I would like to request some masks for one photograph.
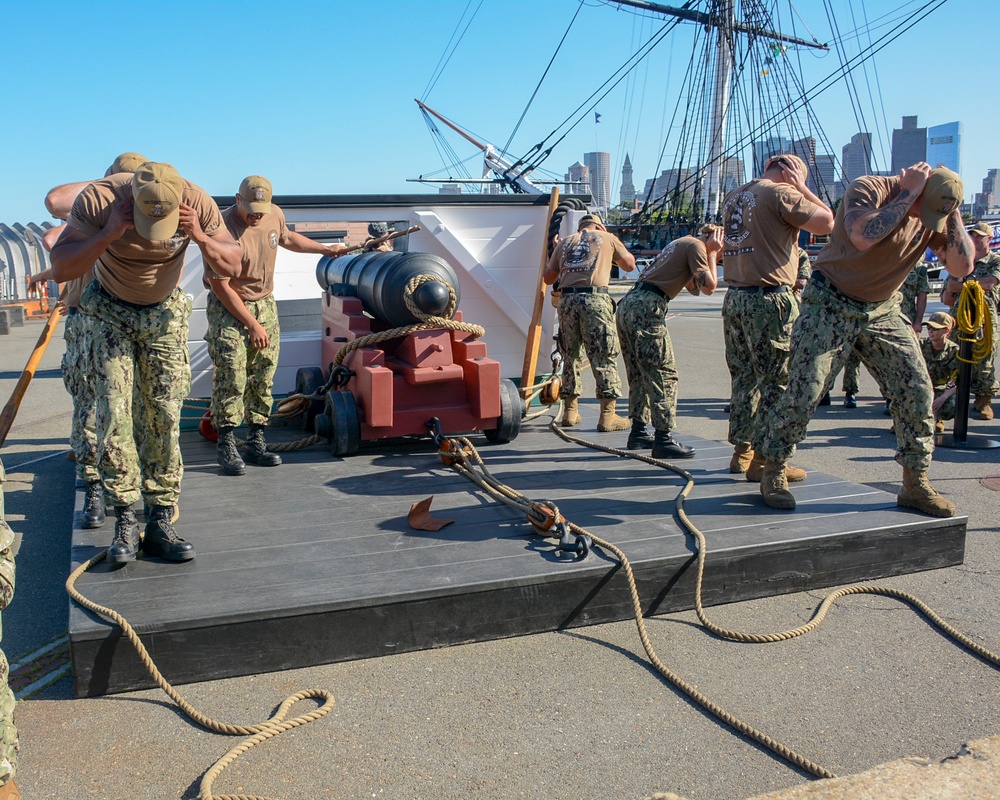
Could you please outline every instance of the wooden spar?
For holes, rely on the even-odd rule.
[[[530,326],[528,330],[525,351],[521,380],[521,395],[524,399],[531,393],[536,373],[536,368],[541,336],[541,320],[546,290],[546,286],[542,279],[547,268],[549,257],[548,249],[549,237],[549,228],[559,200],[559,187],[552,187],[543,238],[542,252]]]
[[[26,390],[51,339],[64,308],[57,304],[52,310],[32,353],[13,391],[10,399],[0,414],[0,446],[2,446],[11,428]]]
[[[421,230],[421,226],[413,226],[403,231],[393,232],[359,245],[353,246],[341,252],[339,255],[344,255],[373,247],[411,233]]]

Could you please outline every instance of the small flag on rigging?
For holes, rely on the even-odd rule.
[[[601,119],[601,114],[595,112],[595,124],[600,123]]]

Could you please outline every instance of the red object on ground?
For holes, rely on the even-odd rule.
[[[211,411],[206,411],[199,423],[199,431],[203,437],[213,442],[218,442],[218,433],[211,420]]]

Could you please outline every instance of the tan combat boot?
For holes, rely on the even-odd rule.
[[[786,475],[787,469],[787,464],[779,461],[765,460],[760,481],[760,492],[766,504],[773,508],[787,510],[795,509],[796,504],[795,500],[789,489]]]
[[[580,424],[581,418],[578,409],[578,396],[565,397],[565,403],[563,415],[561,422],[561,427],[571,427]]]
[[[978,411],[980,420],[990,420],[994,419],[994,414],[991,403],[992,399],[992,396],[976,396],[974,403],[975,410]]]
[[[897,504],[902,507],[914,508],[928,515],[939,517],[953,517],[956,512],[956,506],[936,492],[930,484],[926,471],[915,470],[904,467],[903,472],[903,486],[897,497]]]
[[[752,461],[746,471],[746,477],[749,482],[757,482],[761,481],[765,466],[765,461],[763,457],[758,454],[754,454]],[[806,472],[800,468],[785,463],[785,477],[788,482],[800,482],[805,480],[806,476]]]
[[[0,800],[20,800],[21,795],[13,779],[10,779],[7,783],[0,787]]]
[[[750,443],[740,443],[735,445],[734,450],[729,466],[730,473],[736,474],[745,473],[750,465],[754,458],[754,452]]]
[[[600,414],[598,422],[597,429],[600,432],[622,431],[630,428],[630,420],[616,416],[616,398],[605,398],[600,400]]]

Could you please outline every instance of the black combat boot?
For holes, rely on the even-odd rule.
[[[654,439],[647,430],[645,424],[640,420],[632,420],[632,426],[628,438],[626,446],[628,450],[640,450],[649,449],[654,446]]]
[[[244,475],[246,471],[246,466],[237,448],[234,430],[232,426],[219,428],[219,436],[217,446],[217,452],[218,462],[226,475]]]
[[[267,446],[264,436],[264,425],[250,425],[246,444],[242,452],[243,457],[246,461],[259,466],[278,466],[283,462],[278,454],[267,450]]]
[[[849,409],[857,409],[857,398],[856,394],[851,392],[845,393],[844,408]]]
[[[695,451],[691,448],[679,442],[671,436],[669,432],[656,430],[652,453],[652,457],[656,459],[675,459],[690,458],[695,456]]]
[[[83,511],[81,516],[82,528],[87,529],[95,529],[101,527],[106,520],[105,502],[102,482],[99,480],[87,483],[86,494]]]
[[[130,506],[115,506],[115,512],[116,518],[115,535],[111,545],[107,551],[109,560],[115,563],[123,564],[135,560],[140,544],[137,520],[134,512]]]
[[[146,524],[142,547],[146,555],[159,557],[171,561],[185,561],[195,558],[194,546],[178,536],[171,521],[174,510],[173,506],[154,506],[151,509],[149,518]]]

